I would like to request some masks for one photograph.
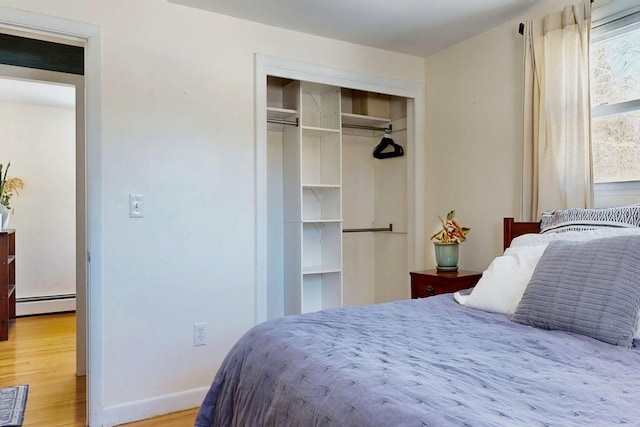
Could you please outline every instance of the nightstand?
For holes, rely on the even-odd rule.
[[[421,271],[410,272],[411,280],[411,298],[422,298],[444,293],[450,293],[473,287],[482,276],[482,272],[460,270],[456,271],[439,271],[434,269]]]

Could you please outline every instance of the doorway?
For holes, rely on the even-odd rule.
[[[78,303],[85,311],[85,322],[81,322],[77,334],[85,337],[85,348],[76,350],[86,355],[87,395],[87,425],[103,425],[102,318],[102,252],[101,142],[101,30],[99,26],[0,6],[0,31],[17,30],[31,34],[45,34],[55,37],[83,42],[86,81],[84,91],[85,96],[84,121],[77,121],[86,137],[83,158],[85,174],[82,178],[84,191],[77,194],[84,199],[77,206],[84,210],[84,215],[76,215],[85,230],[84,253],[77,251],[81,260],[79,264],[85,271],[86,282],[84,288],[77,290]]]
[[[19,144],[26,145],[15,150],[11,153],[22,160],[15,162],[8,176],[20,176],[20,168],[32,177],[21,176],[27,183],[22,195],[27,201],[21,212],[24,216],[14,218],[15,226],[24,221],[21,227],[27,248],[19,248],[26,256],[18,266],[18,293],[17,315],[76,310],[76,375],[83,376],[87,374],[87,326],[86,293],[87,284],[86,177],[85,108],[85,94],[84,75],[70,72],[52,71],[41,63],[23,63],[11,55],[20,49],[20,44],[15,44],[13,50],[7,48],[7,42],[0,53],[0,78],[2,83],[5,112],[9,111],[16,120],[22,121],[22,126],[11,126]],[[1,33],[2,41],[24,39],[29,47],[29,34],[17,36],[16,31],[8,31],[13,34]],[[20,286],[20,267],[25,268],[27,263],[40,265],[39,269],[29,268],[22,271],[26,288]],[[47,40],[42,48],[46,49],[57,43]],[[37,243],[38,238],[50,245],[49,249]],[[33,56],[33,51],[26,50],[25,57]],[[13,204],[18,206],[21,201],[19,195]],[[84,68],[84,59],[80,56],[80,65]],[[38,273],[45,276],[47,280],[38,277]],[[5,158],[3,162],[17,159]]]

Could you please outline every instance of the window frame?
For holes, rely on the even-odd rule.
[[[592,23],[591,36],[591,44],[601,42],[631,31],[640,30],[640,7],[636,7],[625,11],[609,15]],[[615,200],[619,198],[621,204],[628,204],[622,200],[627,199],[634,194],[638,196],[637,202],[640,202],[640,180],[638,181],[627,181],[594,183],[594,187],[595,203],[596,207],[606,207],[612,203],[616,204]],[[600,105],[592,108],[592,118],[598,118],[626,113],[636,111],[640,111],[640,99],[635,99],[614,104]],[[599,199],[603,202],[599,204]]]

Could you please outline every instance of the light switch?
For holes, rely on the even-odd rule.
[[[131,218],[143,218],[143,196],[136,194],[129,194],[129,213]]]

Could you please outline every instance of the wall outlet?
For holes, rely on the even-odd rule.
[[[198,346],[205,345],[206,343],[206,323],[195,323],[194,326],[194,346]]]

